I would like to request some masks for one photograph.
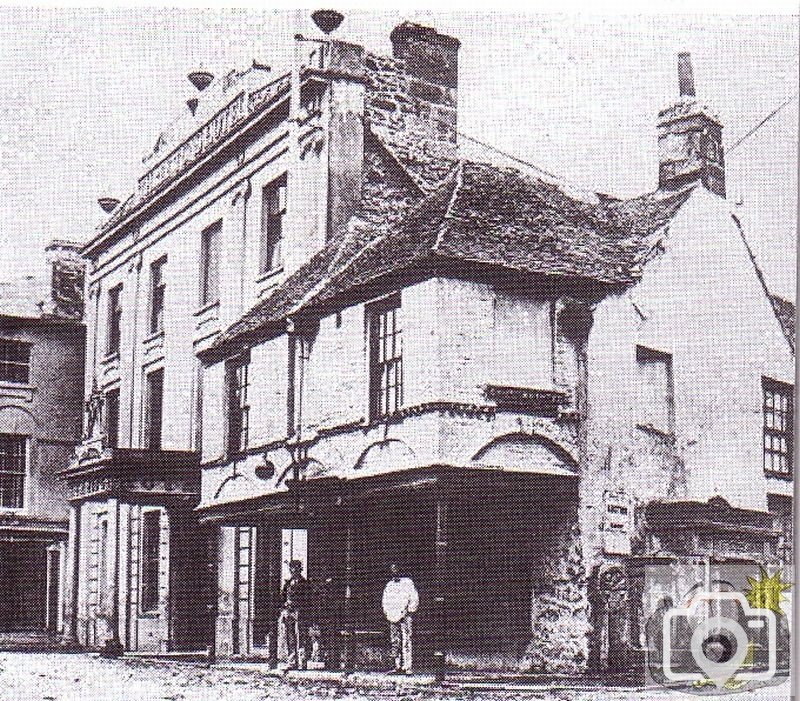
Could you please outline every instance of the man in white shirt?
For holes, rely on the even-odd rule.
[[[382,603],[384,612],[390,627],[391,652],[395,663],[394,672],[399,673],[411,674],[412,668],[412,615],[417,611],[419,604],[419,596],[413,581],[407,577],[401,577],[397,564],[392,564],[390,568],[390,578],[384,589]]]

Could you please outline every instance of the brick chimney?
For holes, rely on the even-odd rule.
[[[724,157],[722,142],[722,126],[717,115],[696,99],[691,59],[689,53],[679,53],[678,61],[679,98],[675,103],[659,112],[658,131],[659,167],[659,189],[674,190],[699,180],[708,190],[725,198],[725,180]]]
[[[83,317],[84,302],[85,261],[81,255],[82,245],[76,242],[61,240],[53,240],[45,249],[47,263],[51,268],[50,285],[50,299],[43,302],[43,312],[49,315],[61,318],[79,320]]]
[[[430,191],[436,188],[452,169],[457,157],[457,102],[459,41],[430,27],[404,22],[395,28],[390,36],[393,47],[393,58],[367,55],[365,63],[371,81],[366,96],[366,115],[370,129],[385,143],[423,191]]]

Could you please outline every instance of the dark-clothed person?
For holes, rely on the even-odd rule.
[[[283,608],[280,617],[280,622],[284,630],[288,653],[288,663],[290,668],[304,667],[309,650],[309,614],[311,602],[311,588],[308,582],[302,574],[302,563],[298,560],[291,560],[290,565],[290,577],[285,582],[282,589]]]

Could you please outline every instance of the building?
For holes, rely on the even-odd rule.
[[[80,440],[82,414],[85,329],[82,322],[83,296],[83,267],[77,244],[56,240],[47,247],[50,278],[42,285],[36,276],[0,283],[0,564],[3,574],[0,586],[0,632],[5,646],[46,639],[32,634],[57,633],[62,627],[62,588],[67,532],[67,505],[64,486],[55,476],[71,455]]]
[[[726,200],[720,122],[696,101],[683,78],[680,101],[661,114],[659,187],[632,201],[576,190],[517,170],[459,159],[457,144],[458,39],[406,22],[392,31],[392,58],[332,38],[296,40],[299,67],[276,77],[259,65],[218,78],[199,72],[189,77],[201,90],[181,122],[159,139],[134,194],[118,207],[84,250],[91,261],[87,386],[92,386],[90,436],[64,475],[72,489],[72,623],[82,644],[136,650],[212,649],[219,656],[280,657],[279,592],[290,559],[300,559],[313,582],[330,579],[341,606],[340,631],[346,666],[384,664],[386,641],[379,596],[390,563],[397,562],[414,577],[423,599],[416,627],[421,665],[579,672],[594,666],[612,672],[620,656],[633,660],[642,649],[636,568],[649,557],[706,557],[715,544],[677,551],[663,525],[698,509],[727,534],[746,535],[748,555],[774,559],[783,540],[772,519],[790,496],[791,434],[765,397],[777,387],[789,403],[794,340],[783,333],[790,306],[770,297]],[[624,589],[625,618],[609,616],[611,595]],[[619,630],[602,629],[611,620],[625,620]],[[334,12],[316,16],[323,30]]]

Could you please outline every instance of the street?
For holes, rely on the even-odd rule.
[[[642,699],[688,701],[703,697],[682,695],[664,690],[643,691],[563,690],[534,689],[506,690],[432,686],[426,678],[396,679],[379,675],[355,675],[345,684],[338,678],[323,679],[311,672],[306,680],[297,675],[282,679],[265,675],[257,665],[218,665],[210,668],[205,664],[124,658],[117,660],[108,660],[85,654],[29,653],[5,653],[0,653],[0,701],[262,701],[266,700],[297,701],[308,699],[347,699],[354,701],[373,699],[394,699],[406,701],[481,699],[510,701],[525,699],[551,701],[638,701]],[[789,683],[747,695],[748,701],[788,701]]]

